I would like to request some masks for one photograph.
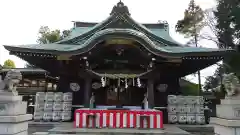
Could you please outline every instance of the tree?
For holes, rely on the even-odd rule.
[[[219,65],[215,72],[214,71],[214,75],[210,76],[207,77],[205,82],[203,88],[207,91],[214,88],[218,87],[221,83],[222,82],[223,74],[224,73],[226,72],[224,68],[223,64],[219,64]]]
[[[217,0],[217,8],[211,13],[213,13],[212,18],[214,18],[209,20],[214,20],[214,24],[210,26],[214,29],[214,33],[217,38],[217,44],[219,48],[229,49],[228,48],[234,49],[239,43],[240,35],[239,37],[240,21],[239,23],[240,18],[239,13],[240,15],[240,1],[238,0]],[[240,78],[240,65],[239,61],[240,57],[240,53],[235,53],[230,57],[225,58],[222,64],[220,64],[214,75],[206,78],[206,81],[204,85],[204,89],[208,90],[209,89],[215,88],[221,84],[222,73],[226,73],[233,72],[237,74],[238,78]]]
[[[69,36],[70,32],[69,30],[63,30],[62,32],[59,30],[58,29],[54,30],[49,30],[51,29],[47,26],[41,26],[39,30],[39,36],[37,40],[38,43],[42,44],[53,43],[59,41],[68,36]]]
[[[39,35],[37,41],[39,44],[43,44],[52,43],[59,41],[65,38],[70,35],[70,30],[63,30],[62,32],[59,30],[58,29],[54,30],[49,30],[51,29],[47,26],[41,26],[39,30],[38,35]],[[25,68],[35,68],[37,67],[28,63],[25,66]]]
[[[183,34],[187,37],[189,38],[193,37],[194,38],[198,36],[198,34],[204,25],[203,26],[204,13],[202,9],[197,5],[196,5],[194,0],[191,0],[189,4],[188,9],[186,9],[184,13],[184,17],[183,19],[178,21],[176,26],[175,27],[177,32],[179,32]]]
[[[13,61],[9,59],[5,61],[3,67],[4,68],[16,68],[14,61]]]
[[[194,0],[191,0],[188,6],[188,10],[187,8],[184,13],[184,17],[183,19],[178,21],[175,27],[177,32],[184,34],[185,36],[189,38],[193,38],[194,40],[195,46],[198,47],[198,36],[200,32],[204,25],[203,21],[204,17],[204,13],[202,9],[197,5],[196,4]],[[198,72],[199,90],[201,90],[201,78],[200,71],[198,71]]]
[[[240,1],[238,0],[218,0],[217,7],[215,11],[214,10],[214,14],[216,18],[216,23],[218,41],[221,43],[220,49],[221,48],[229,49],[228,48],[234,49],[239,45],[240,33],[240,7]],[[234,72],[236,73],[239,78],[240,74],[240,65],[239,61],[240,57],[240,53],[235,53],[237,54],[234,54],[223,61],[224,65],[222,66],[228,65],[228,66],[224,68],[229,71]]]
[[[234,35],[237,33],[234,26],[235,22],[234,23],[233,18],[236,18],[232,16],[233,14],[232,12],[235,8],[237,4],[235,3],[240,0],[217,0],[218,4],[216,10],[215,12],[214,10],[214,14],[216,17],[217,23],[216,25],[218,37],[219,42],[220,42],[224,45],[219,47],[224,48],[233,48],[235,47],[234,40]]]
[[[199,96],[198,85],[189,81],[185,79],[180,79],[180,83],[179,81],[180,85],[180,90],[182,93],[180,94],[187,96],[191,96],[189,95],[194,96],[198,96],[198,94]]]

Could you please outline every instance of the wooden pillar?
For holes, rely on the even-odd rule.
[[[85,107],[89,107],[90,98],[91,94],[92,83],[92,79],[88,77],[86,79],[85,77],[84,91],[84,105]]]
[[[154,80],[152,79],[148,79],[147,84],[148,102],[149,105],[147,106],[151,109],[154,108]]]

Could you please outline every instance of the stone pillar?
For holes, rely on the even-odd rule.
[[[89,107],[91,93],[92,83],[92,79],[91,78],[87,78],[85,79],[84,88],[84,105],[85,107]]]
[[[210,123],[214,125],[214,130],[215,134],[220,135],[239,135],[240,133],[240,98],[228,97],[226,99],[222,99],[220,105],[217,105],[217,117],[215,117],[211,118]]]
[[[0,93],[0,135],[24,135],[28,135],[28,131],[27,133],[28,127],[28,121],[32,119],[32,115],[30,114],[26,114],[27,106],[27,102],[23,102],[22,100],[22,96],[20,96],[17,94],[13,94],[12,92],[8,92],[1,90]]]
[[[148,106],[151,110],[154,106],[154,83],[153,79],[148,79],[147,84],[147,91],[148,95],[147,93],[148,97],[148,103],[149,105]]]

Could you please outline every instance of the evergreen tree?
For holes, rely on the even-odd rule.
[[[216,18],[217,23],[216,25],[218,37],[219,42],[221,43],[219,47],[222,48],[235,48],[234,37],[235,33],[236,33],[234,25],[233,18],[236,18],[236,15],[235,17],[231,16],[233,15],[232,10],[235,9],[236,5],[235,3],[234,5],[234,1],[240,1],[238,0],[218,0],[218,4],[215,12],[214,13],[214,14]]]
[[[216,27],[218,31],[218,39],[222,44],[221,48],[229,48],[234,49],[239,46],[240,32],[240,21],[239,23],[240,17],[240,1],[238,0],[218,0],[218,4],[215,12],[214,13],[215,17],[216,16],[217,23]],[[239,64],[240,55],[238,52],[227,59],[224,60],[225,65],[230,65],[227,67],[225,67],[226,69],[231,71],[237,73],[238,76],[240,76],[240,62]]]
[[[204,25],[203,21],[204,17],[204,13],[202,9],[197,5],[196,4],[194,0],[191,0],[188,6],[188,10],[187,8],[184,13],[184,17],[183,19],[178,21],[176,27],[175,27],[177,32],[184,34],[187,37],[192,38],[194,39],[194,43],[197,48],[198,46],[198,38],[200,31],[203,27]],[[198,72],[199,90],[201,90],[201,78],[200,71],[198,71]]]
[[[214,12],[214,16],[216,20],[216,29],[218,41],[219,42],[218,47],[220,48],[229,49],[227,48],[235,49],[239,44],[240,38],[239,33],[240,35],[240,1],[238,0],[218,0],[217,3],[217,7],[215,11]],[[224,60],[222,65],[220,65],[219,69],[221,68],[222,70],[216,70],[214,76],[211,76],[206,79],[205,85],[205,89],[211,89],[217,86],[216,79],[219,85],[221,83],[221,79],[218,77],[220,76],[224,73],[229,72],[233,72],[240,76],[240,62],[239,64],[240,57],[240,53],[236,53],[229,57],[228,57]]]

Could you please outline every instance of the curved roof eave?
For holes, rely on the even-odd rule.
[[[205,50],[207,51],[199,50],[198,52],[198,49],[193,52],[190,51],[192,50],[184,51],[180,51],[182,47],[178,47],[175,51],[170,48],[176,48],[174,47],[170,47],[158,46],[143,33],[140,32],[135,30],[129,29],[106,29],[101,31],[97,32],[90,38],[81,45],[75,45],[53,44],[46,44],[48,45],[42,44],[45,46],[51,48],[49,49],[43,48],[42,45],[22,46],[12,47],[14,46],[4,46],[7,50],[12,51],[30,52],[39,53],[46,53],[58,55],[59,54],[65,54],[76,55],[84,53],[89,51],[94,47],[100,42],[106,39],[113,38],[130,38],[138,42],[143,46],[150,52],[158,56],[165,57],[172,57],[176,58],[188,55],[191,55],[196,53],[209,54],[213,55],[215,53],[219,54],[227,52],[224,50]],[[187,48],[190,49],[192,48]]]
[[[69,42],[71,40],[79,39],[83,39],[96,32],[102,29],[103,28],[105,28],[110,22],[113,18],[113,15],[110,15],[109,17],[100,23],[97,24],[85,32],[79,35],[72,37],[67,37],[57,42],[54,43],[60,44],[64,44],[65,42]]]
[[[89,30],[81,34],[74,37],[67,37],[64,39],[60,41],[59,41],[55,43],[63,44],[71,42],[74,42],[74,40],[83,40],[87,38],[96,32],[97,32],[104,29],[105,27],[106,29],[108,25],[112,23],[114,19],[121,20],[128,23],[128,24],[132,25],[132,27],[144,33],[152,39],[153,39],[162,44],[175,46],[179,46],[180,45],[176,43],[178,42],[172,42],[165,39],[156,35],[143,25],[137,22],[133,19],[127,14],[112,13],[107,19],[106,19],[100,23],[99,23],[93,27]]]

